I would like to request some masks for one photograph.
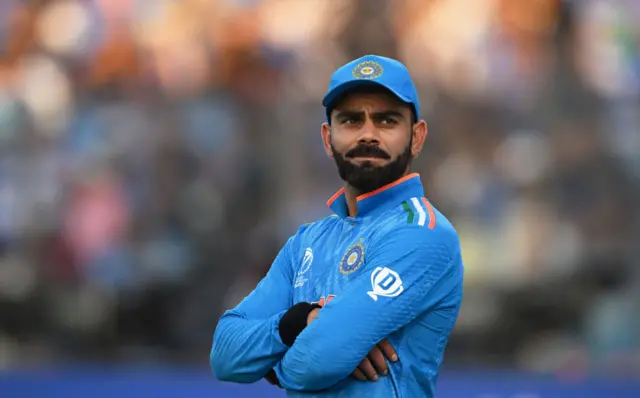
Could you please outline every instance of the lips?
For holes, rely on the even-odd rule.
[[[365,161],[384,160],[384,158],[383,157],[375,156],[354,156],[356,157],[351,157],[351,159]]]

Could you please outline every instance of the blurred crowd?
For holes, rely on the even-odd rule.
[[[1,0],[0,9],[0,368],[73,361],[184,362],[206,366],[214,326],[222,312],[242,299],[263,276],[281,245],[300,225],[328,214],[324,201],[341,186],[335,167],[323,152],[318,130],[325,113],[320,103],[332,71],[346,61],[371,52],[404,60],[419,87],[429,132],[425,153],[414,163],[432,202],[449,217],[460,233],[466,267],[465,301],[447,356],[447,366],[507,367],[572,375],[603,373],[640,375],[640,217],[640,1],[625,0]]]

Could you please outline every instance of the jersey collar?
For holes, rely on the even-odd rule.
[[[361,195],[357,197],[358,209],[356,218],[371,216],[378,214],[391,208],[399,205],[404,201],[413,197],[420,197],[424,196],[424,191],[418,173],[412,173],[401,178],[374,191]],[[331,197],[327,202],[327,206],[331,208],[340,218],[348,218],[348,210],[343,187]]]

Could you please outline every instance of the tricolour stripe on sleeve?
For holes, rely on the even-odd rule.
[[[425,197],[421,197],[422,201],[426,207],[428,212],[429,217],[429,221],[428,228],[430,229],[434,229],[436,224],[436,217],[435,212],[432,205],[430,203]]]
[[[419,198],[413,197],[415,198],[411,198],[411,201],[416,210],[418,214],[418,225],[423,226],[425,225],[426,219],[426,214],[425,210],[418,199]]]
[[[415,216],[415,214],[411,207],[406,200],[401,203],[404,210],[407,214],[407,223],[412,224],[414,220]]]

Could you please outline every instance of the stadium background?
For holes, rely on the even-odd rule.
[[[264,383],[246,387],[219,384],[208,372],[208,356],[213,329],[223,310],[236,304],[261,278],[282,243],[299,225],[327,214],[324,202],[340,185],[333,164],[323,153],[318,132],[324,114],[320,102],[332,71],[347,60],[369,53],[398,57],[406,63],[418,84],[430,133],[423,156],[415,164],[431,201],[452,219],[460,234],[466,265],[466,290],[461,316],[449,346],[440,386],[443,397],[485,398],[602,397],[640,396],[640,219],[638,201],[640,169],[640,2],[629,0],[181,0],[4,0],[0,1],[0,389],[3,397],[149,396],[282,397],[282,392]]]

